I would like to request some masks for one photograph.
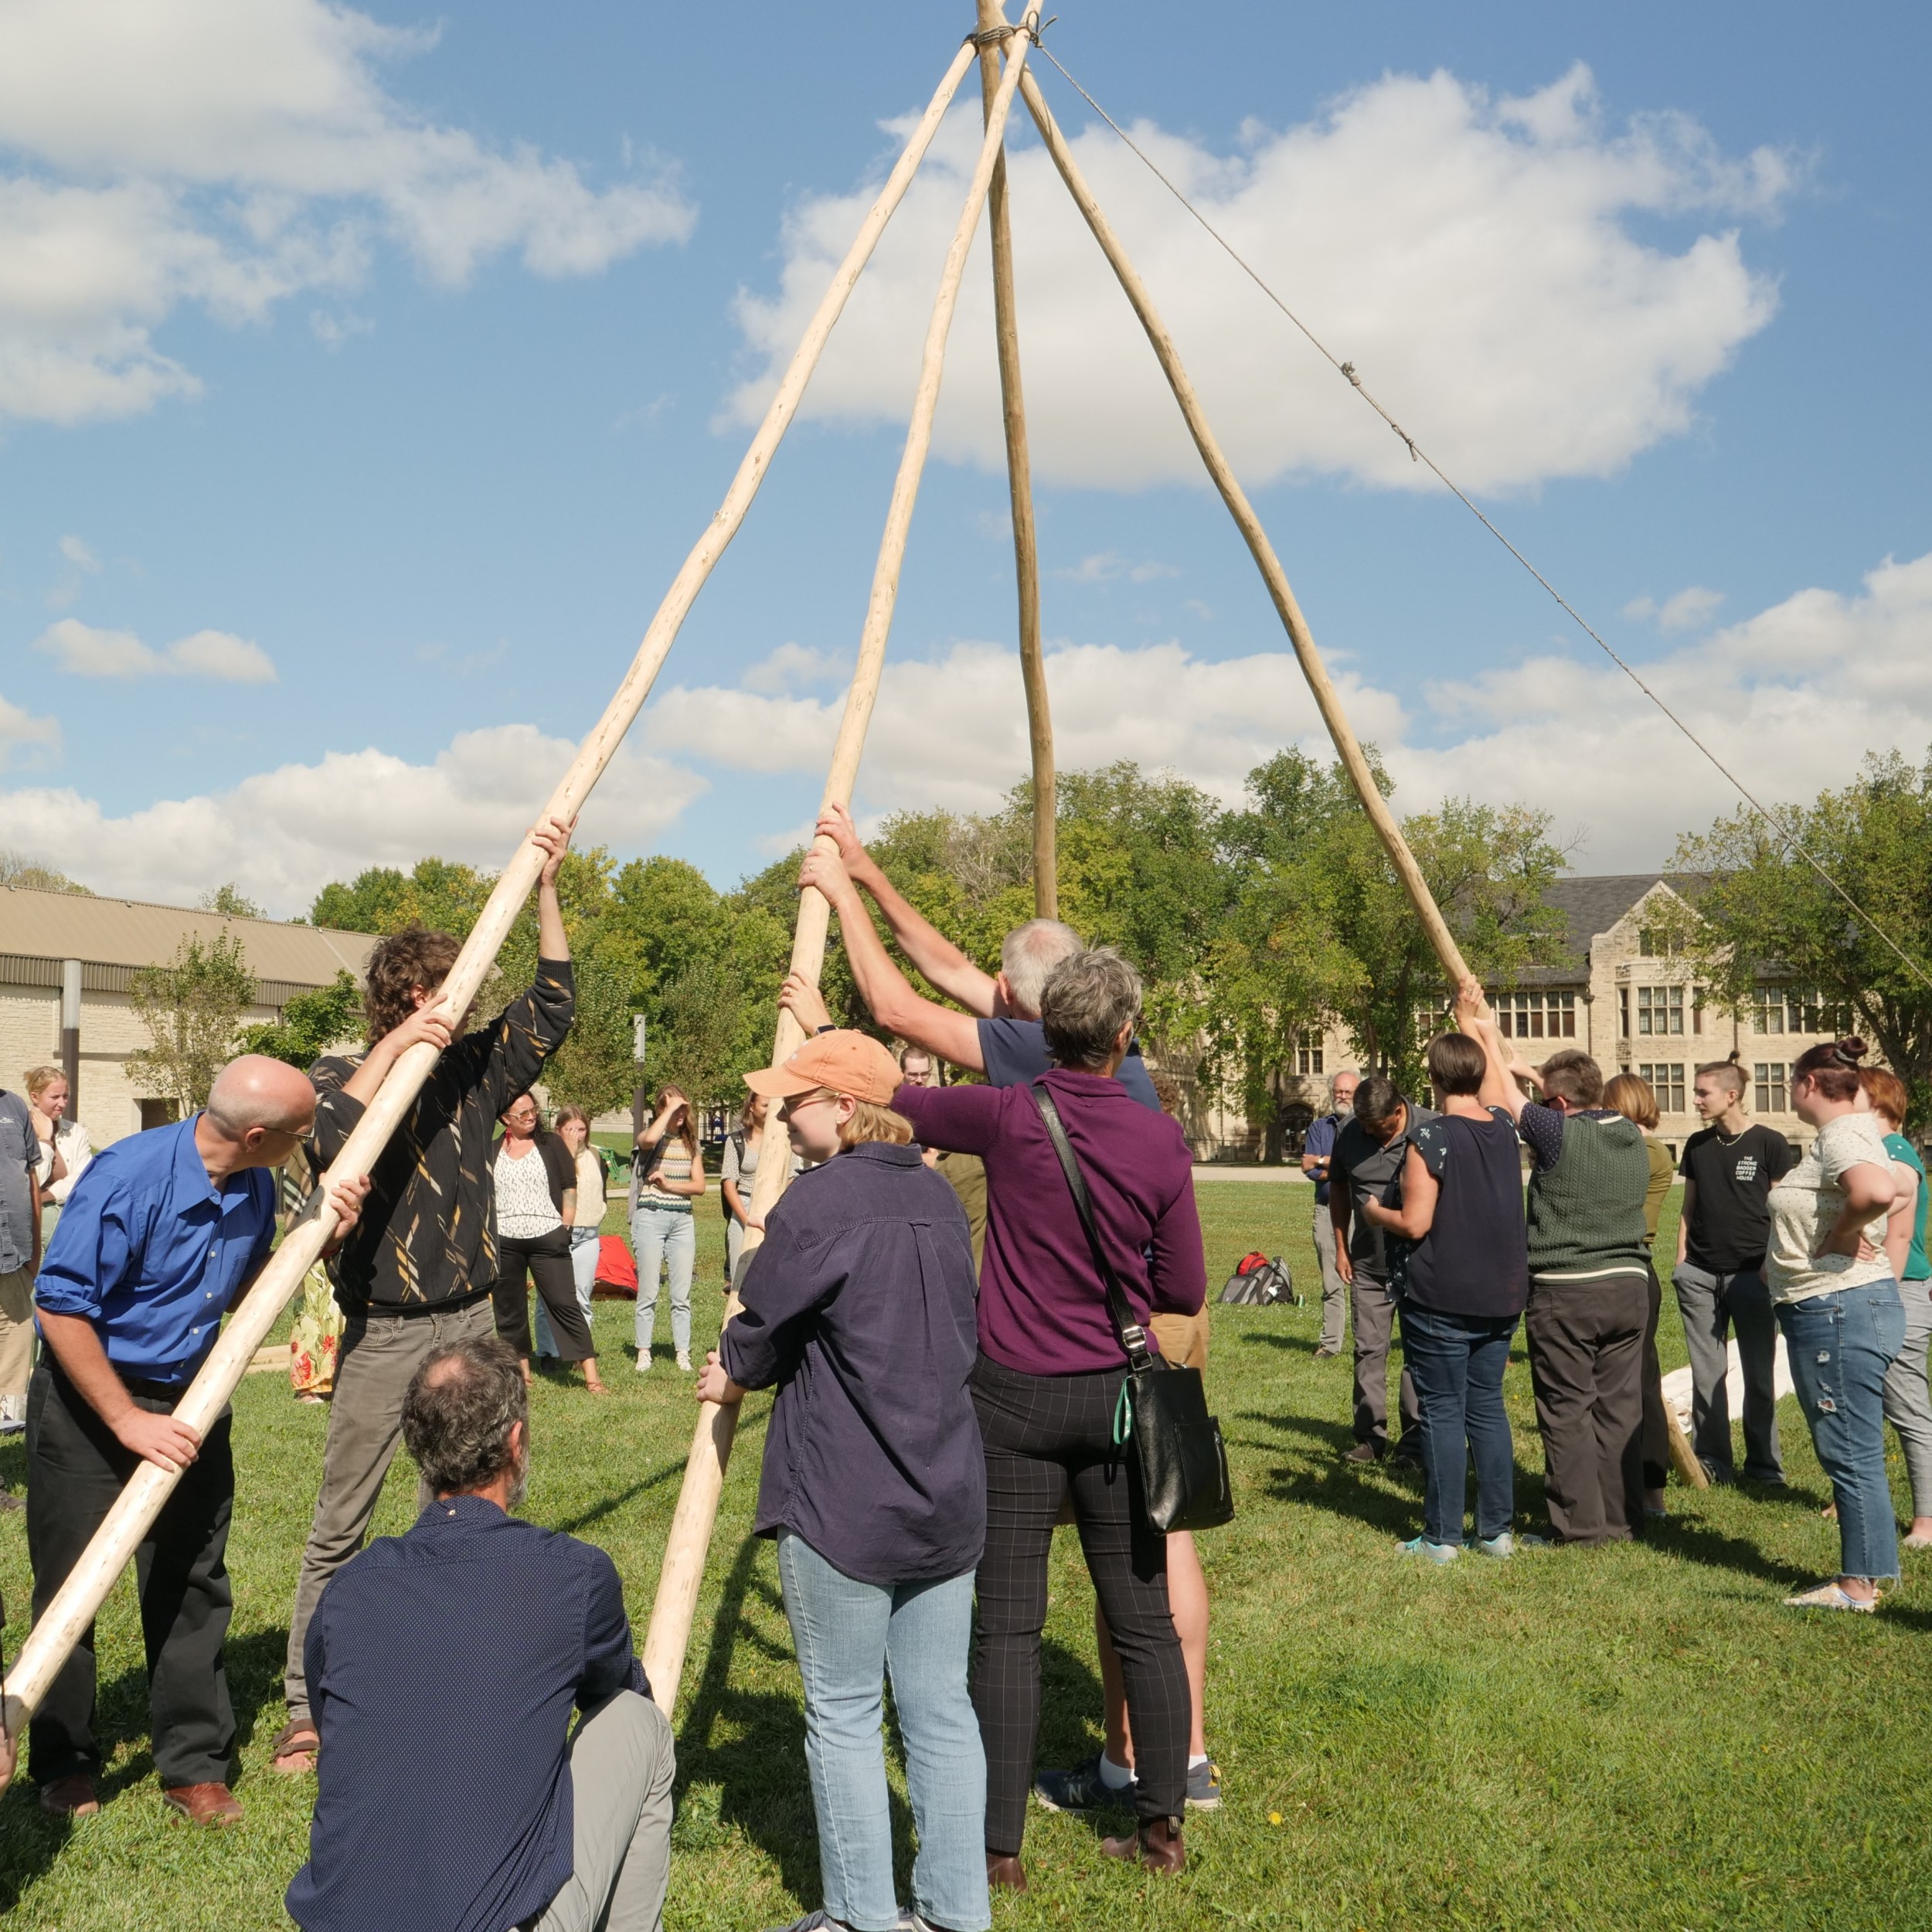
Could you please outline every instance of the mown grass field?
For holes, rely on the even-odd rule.
[[[1420,1525],[1416,1481],[1337,1464],[1347,1440],[1348,1362],[1315,1362],[1314,1306],[1276,1311],[1216,1310],[1209,1393],[1230,1437],[1240,1502],[1235,1523],[1202,1540],[1216,1607],[1207,1723],[1228,1796],[1219,1814],[1189,1821],[1190,1870],[1162,1884],[1101,1859],[1096,1821],[1035,1812],[1026,1845],[1032,1893],[996,1904],[998,1927],[1338,1928],[1909,1927],[1932,1923],[1926,1845],[1927,1698],[1932,1572],[1919,1556],[1876,1618],[1804,1617],[1779,1607],[1788,1586],[1835,1567],[1835,1532],[1818,1516],[1827,1492],[1792,1405],[1784,1405],[1789,1494],[1671,1491],[1672,1523],[1649,1544],[1602,1552],[1543,1551],[1437,1570],[1397,1558],[1393,1545]],[[287,1607],[315,1483],[325,1412],[293,1402],[281,1376],[257,1375],[236,1400],[240,1494],[230,1556],[237,1602],[229,1665],[241,1726],[241,1829],[201,1835],[163,1816],[152,1774],[135,1607],[124,1583],[102,1618],[101,1726],[111,1750],[103,1815],[69,1831],[42,1818],[25,1784],[0,1801],[0,1902],[22,1932],[241,1932],[285,1924],[281,1892],[304,1855],[311,1784],[270,1774]],[[798,1686],[769,1545],[748,1538],[764,1407],[753,1398],[728,1488],[679,1713],[681,1800],[667,1922],[675,1932],[750,1932],[818,1903]],[[595,1406],[572,1388],[539,1386],[529,1515],[602,1543],[620,1564],[641,1638],[692,1424],[690,1387],[662,1353],[648,1379],[631,1372],[628,1304],[598,1304],[597,1324],[615,1396]],[[1048,1639],[1043,1761],[1066,1763],[1094,1748],[1099,1706],[1087,1589],[1071,1536],[1061,1538]],[[1304,1286],[1315,1277],[1305,1190],[1220,1181],[1201,1189],[1211,1279],[1251,1246],[1285,1252]],[[1538,1514],[1540,1464],[1521,1353],[1509,1376],[1523,1516]],[[29,1587],[23,1527],[0,1519],[0,1573],[17,1648]],[[704,1205],[697,1303],[701,1337],[716,1328],[722,1247],[714,1196]],[[399,1461],[378,1529],[406,1526],[414,1475]],[[17,1442],[0,1451],[0,1472],[18,1487],[25,1459]],[[1684,1357],[1667,1329],[1665,1366]]]

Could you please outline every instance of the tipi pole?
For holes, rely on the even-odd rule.
[[[956,55],[816,311],[721,506],[668,591],[621,685],[554,792],[546,814],[572,821],[635,717],[692,602],[743,519],[843,305],[892,213],[900,202],[974,57],[969,44]],[[434,1047],[423,1043],[400,1057],[315,1193],[314,1213],[284,1237],[175,1412],[179,1419],[204,1436],[227,1403],[253,1356],[332,1236],[336,1223],[325,1185],[366,1175],[413,1101],[437,1059]],[[32,1713],[173,1490],[179,1475],[144,1461],[128,1484],[58,1594],[36,1623],[7,1679],[3,1720],[12,1733]],[[507,866],[444,983],[440,1004],[451,1015],[469,1006],[536,879],[544,855],[527,838]]]
[[[1260,571],[1342,760],[1454,988],[1468,975],[1468,968],[1393,814],[1378,787],[1276,553],[1206,418],[1196,393],[1148,291],[1086,182],[1032,76],[1026,72],[1020,83],[1027,105],[1056,166],[1143,325],[1206,466]]]
[[[1025,42],[1010,61],[988,114],[982,148],[944,264],[927,335],[910,423],[887,515],[855,663],[821,807],[850,803],[869,722],[877,695],[903,561],[941,382],[947,339],[971,243],[985,200],[1024,60]],[[654,1699],[668,1716],[674,1708],[737,1420],[736,1408],[704,1402],[700,1410],[680,1496],[668,1536],[643,1654]],[[775,1117],[753,1182],[741,1261],[762,1238],[759,1228],[789,1180],[790,1163]],[[821,971],[831,909],[821,894],[809,888],[801,893],[789,969],[816,985]],[[802,1030],[790,1012],[781,1009],[771,1064],[781,1065],[803,1041]],[[726,1305],[727,1322],[737,1310],[735,1294]]]
[[[1003,148],[992,173],[988,204],[996,333],[1017,581],[1019,651],[1027,709],[1032,784],[1036,917],[1057,919],[1056,769],[1049,702],[1041,646],[1037,546],[1017,322],[1014,264],[1007,194],[1008,169]],[[992,39],[980,42],[981,75],[985,112],[990,115],[1001,73],[998,46]],[[978,0],[981,32],[988,34],[1003,25],[998,0]]]

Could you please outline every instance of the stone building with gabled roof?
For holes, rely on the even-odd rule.
[[[141,1090],[127,1070],[128,1059],[149,1043],[128,995],[131,980],[140,968],[172,964],[182,941],[197,937],[206,943],[226,933],[238,943],[257,987],[243,1023],[274,1020],[294,995],[329,985],[342,970],[360,979],[375,937],[124,900],[0,887],[0,1087],[22,1091],[26,1070],[39,1064],[65,1064],[76,1089],[77,1112],[97,1148],[172,1116],[172,1102]]]
[[[1655,872],[1631,875],[1572,876],[1554,882],[1546,899],[1565,920],[1566,951],[1555,964],[1522,970],[1510,985],[1488,989],[1500,1023],[1532,1061],[1568,1045],[1590,1052],[1608,1076],[1624,1070],[1640,1074],[1656,1090],[1662,1114],[1657,1136],[1675,1154],[1702,1124],[1691,1102],[1696,1066],[1736,1054],[1746,1076],[1745,1107],[1753,1117],[1802,1147],[1812,1134],[1790,1109],[1790,1066],[1807,1048],[1847,1031],[1849,1017],[1804,988],[1767,981],[1746,1012],[1733,1015],[1709,1002],[1692,964],[1672,944],[1690,909],[1680,889],[1698,883],[1694,876]],[[1303,1036],[1287,1094],[1291,1128],[1326,1109],[1328,1077],[1358,1064],[1345,1030],[1333,1024]],[[1259,1137],[1241,1118],[1213,1112],[1204,1121],[1214,1158],[1256,1158]]]

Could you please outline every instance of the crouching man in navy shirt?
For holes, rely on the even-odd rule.
[[[518,1357],[493,1336],[458,1339],[432,1349],[414,1373],[403,1402],[401,1434],[434,1499],[403,1537],[379,1539],[338,1570],[325,1587],[305,1640],[305,1675],[321,1743],[309,1859],[286,1893],[287,1910],[305,1932],[364,1932],[386,1926],[433,1932],[658,1932],[667,1885],[675,1755],[669,1725],[653,1703],[634,1655],[616,1567],[601,1549],[511,1516],[522,1496],[529,1457],[528,1397]]]

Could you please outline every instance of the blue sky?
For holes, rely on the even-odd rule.
[[[875,9],[847,29],[777,5],[332,9],[304,0],[15,0],[0,22],[0,838],[111,891],[181,900],[229,878],[285,913],[328,878],[431,850],[496,864],[600,709],[739,459],[758,404],[890,156],[969,22],[962,6]],[[1932,566],[1924,338],[1931,223],[1922,11],[1728,5],[1166,9],[1064,6],[1051,46],[1114,115],[1143,129],[1269,276],[1571,597],[1769,794],[1796,798],[1849,777],[1868,747],[1932,743]],[[1543,807],[1587,871],[1653,865],[1729,798],[1457,505],[1418,484],[1389,434],[1045,68],[1042,83],[1152,284],[1311,619],[1410,810],[1454,792]],[[1012,157],[1024,353],[1039,448],[1044,607],[1063,763],[1167,765],[1231,797],[1260,756],[1318,730],[1250,563],[1190,465],[1145,345],[1023,124]],[[895,224],[748,522],[701,599],[586,830],[621,852],[671,851],[729,884],[808,823],[862,610],[926,311],[975,138],[970,100]],[[985,806],[1024,770],[981,242],[960,315],[859,804]]]

